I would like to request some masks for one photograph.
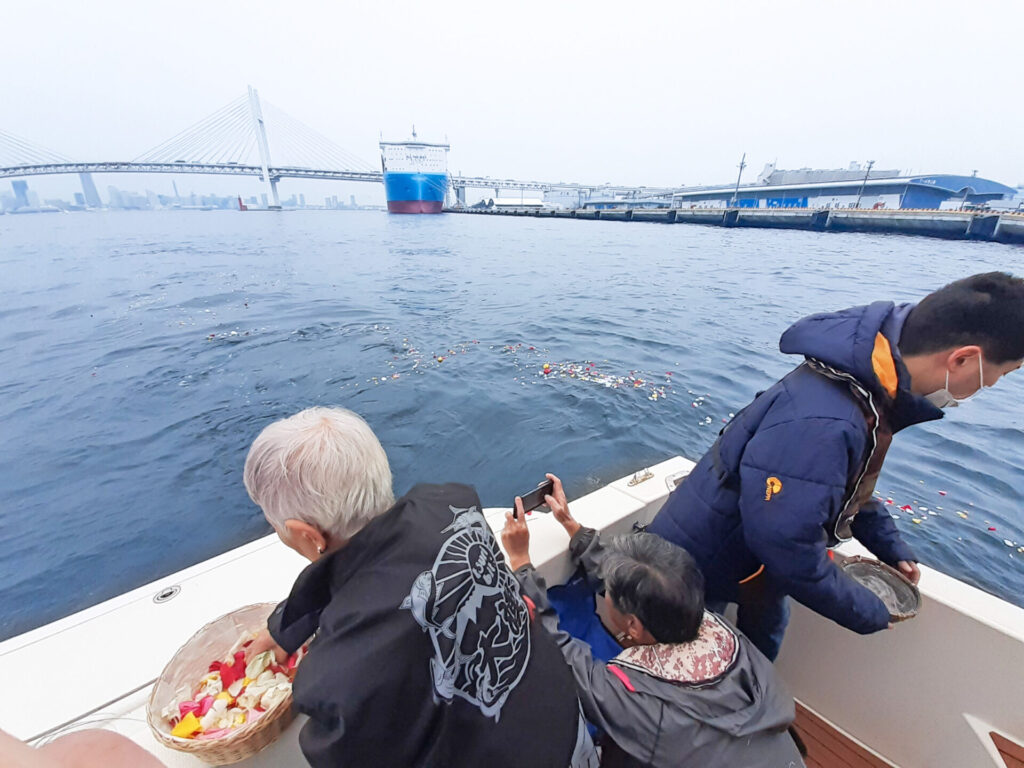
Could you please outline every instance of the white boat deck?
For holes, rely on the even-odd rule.
[[[862,638],[794,604],[791,623],[777,667],[793,694],[817,718],[800,720],[812,738],[810,766],[896,765],[905,768],[1018,768],[1011,755],[1024,753],[1024,708],[1019,705],[1024,685],[1024,610],[930,569],[922,568],[920,616],[891,630]],[[0,644],[0,677],[15,694],[0,698],[0,727],[25,741],[40,743],[70,730],[98,726],[122,733],[157,755],[168,766],[199,766],[198,759],[165,748],[151,736],[144,712],[152,683],[174,653],[201,625],[242,605],[285,598],[295,577],[307,563],[272,535]],[[678,457],[651,468],[655,476],[631,488],[626,477],[572,502],[573,514],[583,523],[613,534],[630,531],[635,521],[649,522],[665,500],[672,478],[688,473],[693,463]],[[549,515],[532,515],[532,559],[551,584],[563,581],[570,573],[565,533]],[[277,742],[241,766],[305,766],[297,741],[302,721],[300,716]],[[839,757],[832,751],[845,735],[861,759]],[[502,529],[505,509],[484,511],[494,531]],[[58,681],[50,678],[54,658],[70,673]],[[176,585],[180,592],[159,604],[153,597]],[[864,553],[856,546],[846,546],[845,554]],[[53,696],[53,684],[60,684],[61,695]]]

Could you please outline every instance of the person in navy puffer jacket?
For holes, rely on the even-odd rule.
[[[800,319],[782,335],[780,351],[804,356],[805,361],[739,412],[722,431],[716,442],[672,495],[647,529],[688,550],[705,574],[708,605],[738,604],[738,626],[770,660],[777,656],[788,620],[787,595],[847,628],[865,634],[888,628],[890,617],[880,598],[842,573],[830,559],[828,549],[854,536],[882,561],[897,567],[916,584],[919,574],[914,553],[901,538],[887,509],[872,493],[893,434],[910,425],[941,418],[943,411],[1020,366],[1024,355],[1024,280],[998,271],[958,280],[927,296],[918,305],[883,302]]]

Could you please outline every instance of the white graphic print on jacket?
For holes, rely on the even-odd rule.
[[[464,509],[449,507],[455,519],[444,531],[453,533],[442,545],[431,570],[421,572],[402,604],[430,636],[435,650],[430,666],[435,696],[449,703],[457,695],[476,705],[484,716],[492,716],[497,721],[505,701],[526,670],[530,655],[529,615],[516,581],[504,565],[503,555],[481,512],[475,507]]]

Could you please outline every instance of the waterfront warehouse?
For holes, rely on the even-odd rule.
[[[673,193],[673,208],[729,207],[750,208],[859,208],[912,209],[947,209],[983,205],[1012,197],[1016,191],[1011,187],[982,177],[947,174],[902,175],[898,170],[867,170],[854,163],[847,170],[776,170],[773,164],[768,164],[753,184],[708,186],[685,188]]]

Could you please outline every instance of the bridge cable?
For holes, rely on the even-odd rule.
[[[71,163],[71,159],[61,154],[37,145],[7,132],[0,131],[0,166],[41,165]]]

